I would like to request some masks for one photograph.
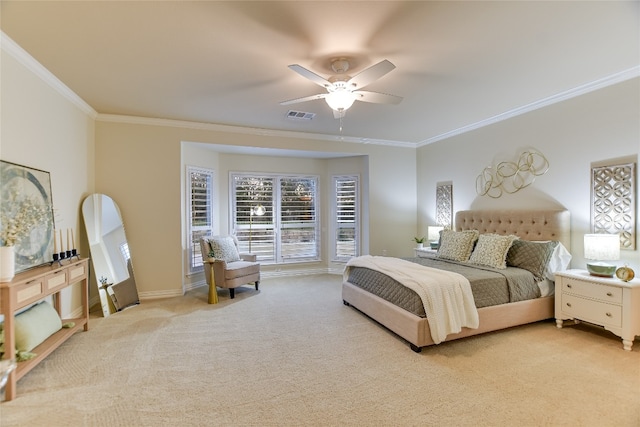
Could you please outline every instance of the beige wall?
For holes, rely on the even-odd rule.
[[[23,64],[2,50],[0,158],[51,172],[57,226],[76,228],[81,254],[87,256],[86,238],[80,216],[80,206],[85,196],[94,191],[111,195],[121,208],[132,253],[141,297],[159,297],[180,294],[184,285],[198,279],[185,277],[184,171],[187,163],[202,166],[215,165],[221,195],[230,170],[290,170],[319,171],[326,182],[333,173],[357,172],[362,174],[363,195],[368,207],[363,215],[369,234],[368,253],[411,256],[413,235],[425,233],[435,214],[435,184],[441,181],[453,181],[455,210],[470,208],[564,206],[572,212],[574,266],[581,268],[582,236],[589,228],[591,164],[614,158],[637,159],[640,137],[639,79],[628,81],[418,149],[229,132],[218,126],[104,116],[95,120],[90,108],[82,108],[82,102],[69,101],[74,97]],[[535,147],[550,159],[551,169],[530,187],[516,194],[488,200],[475,195],[475,178],[484,167],[501,160],[514,159],[525,147]],[[188,142],[340,153],[353,157],[349,159],[305,160],[278,157],[268,160],[263,157],[222,154],[191,146]],[[640,270],[637,251],[623,253],[623,260]],[[76,310],[78,298],[70,293],[63,302],[63,310]],[[228,208],[225,204],[220,213],[220,231],[228,228]],[[322,267],[330,267],[324,251]]]
[[[472,208],[509,208],[563,207],[571,211],[573,268],[584,268],[582,236],[590,231],[590,172],[592,163],[619,158],[636,162],[640,148],[640,79],[636,78],[492,125],[423,147],[418,150],[418,227],[425,233],[427,225],[435,223],[435,182],[453,180],[454,211]],[[475,188],[476,178],[486,166],[495,165],[500,161],[514,161],[522,151],[532,147],[542,152],[550,162],[550,169],[545,175],[539,176],[531,186],[511,195],[506,194],[497,199],[477,196]],[[640,251],[622,251],[621,265],[624,261],[640,270]]]
[[[234,145],[342,153],[367,156],[368,171],[362,171],[362,161],[354,165],[356,173],[368,174],[369,226],[369,247],[371,253],[381,254],[384,249],[388,255],[407,256],[411,254],[411,240],[416,228],[415,149],[233,133],[229,133],[202,126],[191,128],[182,124],[165,121],[152,121],[148,124],[126,123],[110,117],[96,122],[96,191],[110,195],[120,206],[125,223],[141,299],[179,294],[200,278],[196,277],[187,278],[185,265],[184,174],[185,166],[199,156],[198,166],[208,166],[201,147],[192,147],[191,143]],[[228,171],[296,172],[319,174],[327,181],[329,170],[344,170],[344,159],[329,168],[330,160],[271,156],[267,157],[221,153],[210,158],[212,168],[217,172],[220,206],[220,232],[228,231]],[[323,237],[323,260],[320,264],[324,269],[328,268],[326,252],[326,237]],[[323,222],[329,214],[323,212]]]
[[[56,228],[75,230],[76,242],[81,255],[88,256],[88,247],[80,210],[83,198],[93,191],[94,177],[93,173],[94,117],[64,96],[49,83],[44,81],[7,51],[2,49],[0,81],[0,118],[0,159],[50,172]],[[63,291],[62,314],[66,316],[76,312],[80,306],[80,294],[78,289],[68,288]]]

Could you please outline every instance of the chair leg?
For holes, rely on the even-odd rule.
[[[234,299],[235,295],[235,289],[233,288],[231,288],[229,289],[230,293],[230,299]]]
[[[255,284],[255,289],[258,290],[259,286],[259,281],[256,281]]]

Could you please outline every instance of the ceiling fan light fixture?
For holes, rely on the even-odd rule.
[[[329,93],[325,98],[327,103],[333,110],[338,111],[345,111],[350,108],[353,104],[356,98],[356,96],[353,92],[346,89],[339,89]]]

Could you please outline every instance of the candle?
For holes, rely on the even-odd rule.
[[[72,249],[76,249],[75,241],[74,236],[73,229],[71,229],[71,235]]]
[[[60,228],[59,232],[60,238],[60,252],[64,252],[63,238],[62,234],[62,230]]]
[[[71,250],[70,237],[70,229],[67,229],[67,250]]]
[[[53,234],[54,240],[53,244],[54,246],[53,251],[54,253],[58,253],[57,246],[57,234],[55,229],[54,228]]]

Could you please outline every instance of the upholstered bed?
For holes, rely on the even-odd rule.
[[[447,341],[547,319],[554,317],[554,297],[532,289],[530,285],[519,291],[511,284],[521,276],[526,283],[525,276],[532,273],[510,265],[498,269],[475,265],[468,260],[461,262],[445,258],[445,252],[436,255],[434,260],[408,259],[402,262],[416,262],[433,268],[453,271],[469,278],[477,310],[477,328],[462,328],[460,332],[446,335]],[[424,311],[420,312],[417,293],[400,284],[392,277],[385,276],[382,272],[370,270],[354,263],[354,267],[346,267],[342,290],[343,304],[355,308],[406,340],[414,351],[420,352],[423,347],[442,341],[434,340],[428,319]],[[490,236],[501,235],[506,236],[513,235],[519,237],[518,246],[531,245],[529,242],[560,242],[565,249],[570,249],[570,213],[565,210],[543,210],[539,211],[507,210],[494,211],[486,210],[456,212],[454,235],[477,232],[476,236],[483,237],[483,243],[490,240]],[[505,284],[496,284],[498,291],[482,292],[488,288],[489,275],[505,276]],[[395,297],[390,297],[384,293],[390,286]],[[481,240],[476,237],[475,248],[479,248]],[[478,273],[464,269],[479,267]],[[510,250],[509,257],[514,253],[515,243]],[[403,303],[395,299],[402,298],[402,294],[406,297]],[[379,261],[383,261],[382,257],[374,257]],[[506,277],[513,274],[516,279]]]

